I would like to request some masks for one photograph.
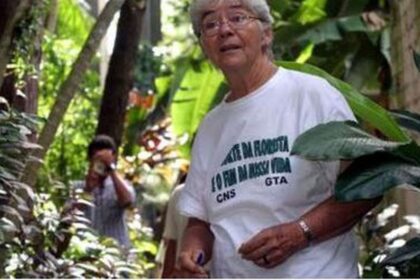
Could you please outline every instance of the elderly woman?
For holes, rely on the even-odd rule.
[[[178,206],[181,212],[190,218],[184,236],[179,260],[182,276],[191,277],[255,278],[344,277],[357,277],[357,245],[351,229],[378,201],[337,202],[333,196],[334,184],[340,169],[340,162],[312,162],[290,155],[290,149],[297,136],[314,126],[331,121],[354,120],[354,116],[342,96],[323,79],[309,75],[276,67],[271,58],[271,45],[273,38],[269,8],[264,0],[194,0],[191,7],[191,15],[194,31],[204,52],[211,62],[222,71],[229,85],[230,89],[223,101],[207,115],[200,127],[195,140],[192,155],[192,163],[184,191]],[[205,271],[202,265],[211,259],[210,275]]]

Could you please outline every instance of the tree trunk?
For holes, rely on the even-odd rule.
[[[98,126],[95,134],[105,134],[111,136],[119,147],[121,143],[124,129],[124,122],[129,93],[133,85],[134,79],[134,70],[137,52],[142,30],[142,20],[145,9],[145,1],[127,0],[121,10],[120,18],[118,23],[116,40],[105,83],[105,87],[100,110]]]
[[[23,24],[16,25],[13,29],[11,39],[16,43],[22,40],[27,40],[34,43],[27,47],[28,51],[26,60],[29,65],[33,65],[35,72],[31,73],[27,69],[24,79],[25,87],[16,88],[16,84],[23,81],[18,80],[14,71],[8,71],[6,67],[6,73],[3,74],[3,83],[0,91],[0,95],[6,97],[12,107],[20,111],[35,114],[37,109],[38,80],[41,60],[41,47],[44,30],[44,25],[46,14],[46,3],[43,1],[34,1],[31,5],[26,14],[21,20],[29,24],[21,25]],[[2,22],[0,25],[0,29],[4,29],[6,22],[10,20],[13,17],[19,2],[14,2],[15,7],[9,7],[8,19],[2,18]],[[28,28],[33,28],[36,32],[28,32],[32,36],[29,38],[25,38]],[[9,48],[8,53],[11,54],[16,50],[13,42],[12,44],[13,48]]]
[[[31,5],[31,9],[34,9],[35,13],[31,18],[32,24],[30,25],[34,26],[36,31],[30,39],[32,43],[27,61],[27,63],[33,66],[34,73],[28,71],[24,78],[25,80],[25,87],[23,88],[24,96],[15,95],[15,100],[14,107],[21,111],[28,113],[35,114],[37,113],[38,97],[38,86],[40,74],[40,67],[42,56],[42,42],[44,37],[46,20],[48,16],[48,12],[51,6],[43,1],[36,1]],[[30,140],[35,143],[35,133]]]
[[[14,100],[15,95],[16,97],[16,88],[15,86],[16,82],[16,78],[14,74],[15,73],[5,73],[3,78],[3,82],[0,88],[0,96],[5,98],[10,106],[13,106]]]
[[[16,24],[24,14],[26,10],[30,7],[30,0],[22,0],[18,1],[14,0],[1,0],[0,3],[0,88],[3,82],[3,78],[7,65],[9,61],[10,51],[10,46],[12,41],[13,33],[14,28]]]
[[[40,160],[44,159],[45,155],[53,141],[54,137],[63,118],[69,106],[71,101],[75,95],[79,85],[82,82],[83,76],[88,68],[105,33],[115,14],[121,7],[125,0],[110,0],[105,7],[98,18],[87,39],[67,78],[63,83],[58,91],[57,98],[50,113],[47,121],[40,134],[38,144],[44,148],[36,151],[33,155]],[[40,166],[40,161],[29,161],[26,166],[22,181],[30,185],[34,185],[38,169]]]

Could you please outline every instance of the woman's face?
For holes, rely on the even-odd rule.
[[[265,48],[271,43],[272,37],[272,33],[270,27],[264,27],[254,14],[245,9],[239,0],[226,0],[224,1],[209,1],[210,3],[205,11],[201,20],[201,33],[200,40],[203,50],[208,57],[214,64],[225,72],[241,70],[246,70],[253,66],[260,60],[266,59]]]

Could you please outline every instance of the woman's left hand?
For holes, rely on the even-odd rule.
[[[288,223],[268,228],[261,231],[249,240],[241,245],[238,251],[244,259],[254,262],[258,266],[266,268],[272,268],[284,262],[286,259],[299,250],[307,246],[308,241],[297,223]]]

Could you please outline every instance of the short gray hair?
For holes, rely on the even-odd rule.
[[[265,24],[271,27],[273,20],[270,14],[270,10],[266,0],[239,0],[244,7],[251,12],[256,16]],[[222,0],[192,0],[190,8],[190,15],[192,23],[193,30],[195,35],[199,38],[200,34],[201,22],[203,14],[208,5],[213,2],[224,1]]]

